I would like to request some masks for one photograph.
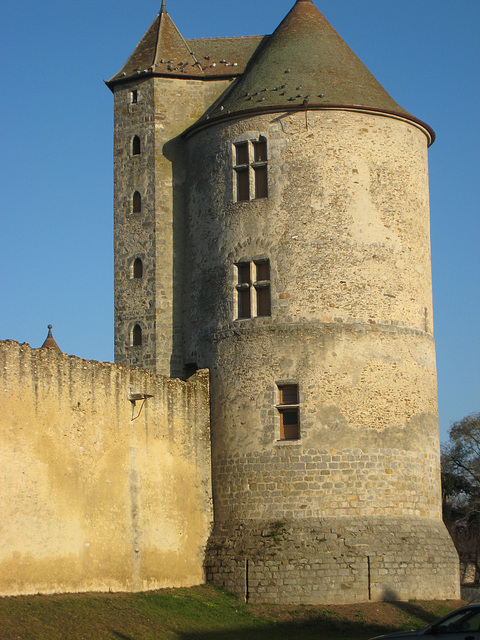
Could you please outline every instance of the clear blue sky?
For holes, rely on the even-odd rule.
[[[113,167],[112,152],[113,119],[112,96],[101,80],[115,75],[157,14],[161,0],[84,2],[18,0],[4,4],[2,16],[1,58],[3,62],[3,89],[0,109],[4,143],[1,161],[0,339],[12,339],[39,347],[45,338],[48,322],[54,325],[54,336],[63,351],[86,358],[109,361],[113,360],[113,267],[112,234]],[[430,171],[435,333],[437,350],[441,436],[444,440],[451,422],[480,409],[480,218],[479,213],[480,139],[479,116],[480,94],[480,0],[314,0],[321,11],[400,105],[435,128],[437,141],[430,150]],[[167,0],[167,9],[184,37],[249,35],[271,33],[293,5],[293,0]]]

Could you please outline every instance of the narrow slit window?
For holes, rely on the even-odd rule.
[[[133,213],[140,213],[142,209],[142,201],[141,194],[137,191],[135,191],[133,195]]]
[[[133,269],[133,275],[134,279],[139,279],[143,278],[143,263],[141,259],[140,258],[136,258],[134,262]]]
[[[278,384],[279,398],[279,402],[276,406],[280,417],[280,440],[294,440],[299,439],[300,435],[299,412],[299,393],[297,384]]]
[[[132,146],[132,155],[140,155],[141,151],[141,144],[140,139],[138,135],[137,135],[133,137]]]
[[[132,336],[132,345],[134,346],[138,346],[142,345],[142,329],[140,325],[136,324],[133,329]]]
[[[132,90],[131,93],[131,102],[132,104],[136,104],[138,101],[138,91],[136,90]]]

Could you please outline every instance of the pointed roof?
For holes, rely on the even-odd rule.
[[[297,0],[294,6],[272,35],[264,40],[250,60],[243,75],[236,80],[206,113],[196,125],[221,118],[244,115],[261,110],[271,111],[308,109],[349,108],[399,116],[419,124],[433,142],[434,134],[430,127],[417,119],[395,102],[310,0]]]
[[[47,337],[41,347],[42,349],[46,348],[53,349],[59,352],[60,353],[62,353],[56,342],[53,337],[52,332],[52,325],[48,325],[48,333]]]
[[[159,13],[121,70],[107,83],[109,86],[119,80],[132,77],[142,73],[152,72],[157,70],[164,71],[179,70],[185,66],[198,67],[197,61],[167,12],[164,0]]]
[[[159,13],[120,71],[107,82],[107,86],[111,89],[118,83],[142,76],[178,77],[185,78],[235,77],[243,72],[248,61],[265,36],[260,36],[229,38],[213,38],[184,40],[167,11],[164,0],[162,0],[162,5]]]

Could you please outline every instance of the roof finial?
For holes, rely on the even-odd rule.
[[[165,0],[162,0],[161,8],[160,12],[161,14],[163,13],[167,13],[165,2]]]
[[[61,351],[54,339],[52,333],[52,326],[50,323],[48,326],[48,335],[41,348],[48,348],[53,349],[61,353]]]

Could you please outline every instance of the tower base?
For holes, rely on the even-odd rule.
[[[369,601],[456,599],[460,597],[459,569],[458,556],[449,535],[441,521],[423,518],[402,518],[344,517],[293,521],[270,522],[264,521],[222,522],[215,525],[207,550],[206,563],[207,581],[225,589],[250,602],[280,604],[344,604]]]

